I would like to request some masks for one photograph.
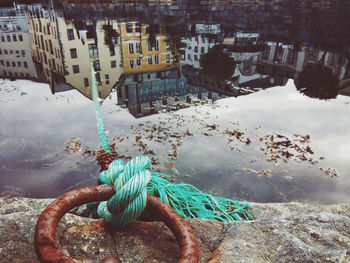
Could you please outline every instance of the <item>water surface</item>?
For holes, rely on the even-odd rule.
[[[99,147],[93,104],[91,100],[90,75],[91,66],[97,73],[102,112],[109,140],[120,158],[127,160],[143,153],[152,159],[154,169],[172,175],[176,182],[190,183],[204,191],[231,198],[262,202],[281,202],[294,201],[324,203],[348,202],[350,190],[349,165],[348,158],[350,146],[348,139],[350,100],[347,82],[350,78],[349,61],[349,22],[343,17],[347,7],[289,6],[268,5],[254,6],[233,4],[226,7],[214,4],[197,4],[178,1],[171,4],[158,4],[63,5],[49,6],[36,4],[13,10],[21,27],[0,27],[0,35],[10,35],[11,42],[1,42],[0,73],[4,80],[0,80],[0,193],[37,197],[52,197],[78,187],[97,184],[98,166],[94,156]],[[301,73],[319,64],[335,81],[333,98],[318,100],[319,89],[311,95],[300,86]],[[233,68],[227,62],[215,67],[215,55],[208,67],[200,60],[216,48],[217,56],[234,60]],[[316,72],[316,88],[322,86],[321,92],[325,90],[322,76]],[[8,10],[2,10],[1,25],[8,24]],[[327,15],[321,22],[317,14]],[[15,33],[18,41],[12,41]],[[24,57],[20,50],[26,50]]]

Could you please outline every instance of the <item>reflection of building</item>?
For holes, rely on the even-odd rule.
[[[200,67],[200,57],[204,54],[208,53],[209,49],[215,45],[215,42],[212,41],[208,38],[201,35],[196,35],[195,37],[185,38],[180,41],[184,44],[185,44],[184,51],[182,59],[183,64],[192,66],[197,69],[201,68]]]
[[[259,58],[259,68],[274,68],[284,75],[283,71],[288,72],[291,78],[295,73],[303,70],[308,63],[317,63],[322,60],[323,60],[324,65],[330,68],[336,76],[340,79],[344,78],[348,64],[348,59],[343,55],[333,52],[329,52],[313,48],[305,47],[301,47],[290,45],[285,45],[281,43],[272,42],[268,42],[266,49],[262,53]]]
[[[259,40],[260,34],[256,33],[245,33],[237,32],[231,37],[226,37],[223,41],[223,45],[227,46],[228,47],[244,47],[246,48],[256,46],[259,44]]]
[[[156,113],[161,110],[174,110],[189,106],[192,100],[208,98],[208,92],[202,88],[190,85],[187,83],[187,79],[182,75],[180,67],[176,66],[173,66],[157,71],[134,73],[126,73],[121,78],[118,87],[118,104],[127,104],[130,113],[136,117],[140,117],[154,113]]]
[[[19,10],[13,8],[6,11],[6,16],[0,16],[0,76],[14,78],[36,78],[37,76],[31,54],[31,40],[25,15]]]
[[[36,64],[39,76],[41,80],[52,84],[53,73],[63,76],[64,72],[63,58],[59,41],[59,29],[57,25],[58,21],[63,19],[62,15],[52,10],[45,9],[40,5],[29,6],[29,10],[27,14],[30,31],[32,38],[32,44],[34,48],[32,54],[34,61],[38,63]]]
[[[206,34],[213,35],[217,35],[221,33],[221,29],[220,24],[194,24],[196,25],[191,25],[195,27],[194,28],[195,33],[200,34]]]
[[[90,85],[91,81],[90,74],[92,65],[96,73],[96,79],[101,84],[98,89],[100,98],[107,97],[118,80],[122,72],[120,67],[121,61],[121,54],[120,52],[118,26],[115,21],[106,22],[100,19],[94,23],[78,23],[75,25],[72,23],[68,24],[63,20],[59,22],[60,38],[63,53],[65,70],[65,78],[66,82],[81,92],[86,96],[91,98],[91,89]]]
[[[237,64],[236,68],[231,81],[234,87],[239,87],[248,88],[254,91],[259,89],[263,89],[275,86],[284,86],[287,82],[288,78],[285,76],[276,76],[273,74],[268,74],[264,72],[259,70],[258,61],[260,52],[229,52],[230,56],[234,58]]]
[[[66,21],[61,12],[50,9],[46,10],[40,5],[33,5],[28,13],[28,18],[32,36],[34,49],[33,54],[34,59],[37,63],[37,68],[41,75],[42,80],[50,83],[51,88],[53,92],[66,90],[72,88],[76,89],[89,98],[91,98],[90,76],[91,64],[96,72],[96,78],[100,84],[98,88],[100,97],[103,98],[107,97],[118,80],[121,74],[121,59],[119,34],[118,24],[114,21],[108,21],[100,20],[93,22]]]
[[[158,25],[147,25],[134,22],[129,22],[127,23],[121,23],[120,27],[123,62],[123,68],[125,73],[140,72],[144,72],[164,69],[174,64],[173,58],[170,49],[170,44],[162,27]]]

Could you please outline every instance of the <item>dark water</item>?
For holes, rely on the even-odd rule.
[[[295,1],[236,4],[230,1],[214,4],[180,1],[154,3],[148,2],[91,5],[63,3],[56,1],[54,6],[42,4],[20,5],[17,9],[1,8],[0,37],[0,74],[4,79],[0,83],[0,193],[37,197],[52,197],[78,187],[95,184],[99,169],[94,157],[99,145],[90,87],[90,68],[94,67],[99,84],[102,111],[109,140],[121,158],[127,159],[143,153],[153,159],[154,167],[174,176],[175,181],[190,183],[205,191],[231,198],[263,202],[297,201],[323,203],[347,202],[350,193],[348,131],[350,127],[349,113],[350,75],[349,63],[350,45],[349,6],[344,3],[327,5],[323,2]]]

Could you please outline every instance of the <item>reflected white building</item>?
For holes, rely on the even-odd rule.
[[[19,10],[14,8],[5,10],[8,12],[2,14],[8,16],[0,16],[0,77],[17,78],[36,78],[37,76],[31,54],[32,47],[31,44],[32,42],[25,14]]]
[[[94,23],[92,22],[80,23],[76,25],[61,20],[57,23],[60,31],[60,42],[61,42],[65,68],[65,79],[67,83],[75,88],[91,99],[91,79],[90,74],[92,65],[96,73],[97,81],[101,84],[98,88],[100,98],[106,98],[109,94],[122,74],[119,29],[118,25],[116,21],[109,21],[99,20]],[[108,38],[108,37],[112,31],[114,37]]]
[[[201,35],[196,35],[196,36],[188,38],[184,38],[180,41],[185,45],[184,50],[184,52],[182,56],[182,64],[187,65],[189,65],[196,69],[200,69],[200,59],[202,55],[208,53],[209,49],[213,47],[216,43],[208,38]]]
[[[51,88],[53,93],[74,88],[90,99],[92,98],[91,91],[91,65],[96,72],[96,77],[99,84],[98,89],[100,98],[106,98],[116,84],[122,72],[122,65],[120,46],[119,27],[116,21],[106,21],[102,20],[92,21],[80,21],[66,20],[60,11],[45,8],[39,4],[30,7],[28,14],[28,18],[31,34],[33,39],[32,44],[34,48],[32,53],[35,61],[40,80],[50,83]]]

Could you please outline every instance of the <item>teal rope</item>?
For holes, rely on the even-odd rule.
[[[89,206],[95,206],[97,215],[116,226],[123,227],[132,222],[142,213],[146,206],[147,193],[157,197],[162,201],[168,204],[179,214],[185,218],[202,218],[221,221],[223,222],[249,220],[253,218],[248,211],[252,206],[241,202],[228,199],[221,197],[216,197],[202,192],[194,186],[187,184],[176,184],[169,182],[170,176],[165,174],[151,172],[151,160],[145,156],[139,156],[134,158],[126,164],[121,160],[116,160],[112,162],[107,170],[103,171],[99,174],[99,179],[102,184],[116,187],[116,194],[107,201],[90,203]],[[109,148],[107,137],[104,129],[102,116],[98,99],[97,85],[94,70],[91,70],[92,95],[95,106],[96,117],[100,142],[103,149],[107,152],[111,152]]]
[[[186,184],[176,184],[169,182],[170,176],[160,173],[150,173],[151,163],[149,158],[145,156],[139,156],[134,158],[126,164],[120,160],[116,160],[112,162],[107,170],[100,173],[99,178],[103,185],[116,186],[116,194],[106,202],[102,202],[98,205],[97,214],[101,217],[117,226],[123,227],[132,222],[140,215],[145,208],[146,204],[147,193],[156,196],[162,201],[169,204],[178,214],[185,218],[202,218],[224,222],[235,221],[249,220],[253,218],[247,209],[254,208],[247,204],[221,197],[215,197],[209,194],[204,193],[192,185]]]
[[[109,146],[107,137],[105,132],[102,115],[101,112],[99,98],[97,87],[97,83],[94,69],[92,63],[91,64],[91,82],[92,98],[94,103],[95,109],[96,120],[97,122],[98,133],[100,140],[101,146],[103,150],[109,153],[111,153]]]

